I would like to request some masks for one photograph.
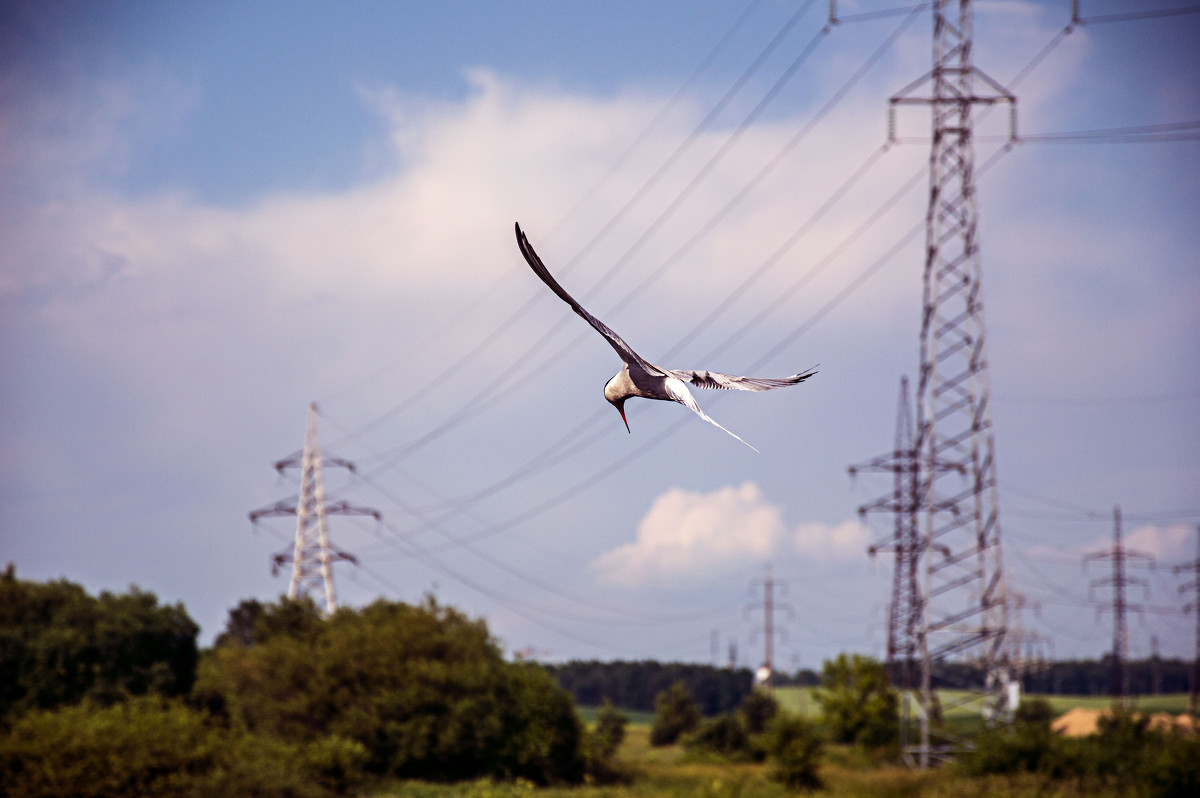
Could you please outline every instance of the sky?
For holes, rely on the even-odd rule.
[[[248,521],[249,511],[296,499],[299,475],[272,467],[303,447],[309,403],[315,403],[321,451],[358,467],[324,469],[328,499],[380,511],[382,518],[331,516],[331,540],[358,560],[333,567],[340,603],[436,598],[486,620],[505,651],[543,659],[656,659],[758,665],[764,653],[764,582],[774,584],[777,668],[814,667],[843,650],[883,656],[893,562],[866,549],[891,535],[892,518],[856,510],[892,488],[888,476],[846,470],[893,448],[900,379],[917,375],[930,123],[928,108],[903,108],[888,145],[888,99],[931,68],[931,12],[893,2],[841,1],[832,26],[826,2],[461,2],[3,3],[0,23],[0,558],[28,580],[67,578],[95,591],[141,588],[187,608],[208,645],[240,599],[272,600],[288,589],[287,567],[272,575],[271,560],[295,535],[291,517]],[[1024,603],[1019,622],[1045,657],[1095,657],[1111,648],[1106,563],[1083,558],[1111,547],[1116,504],[1129,546],[1154,557],[1155,567],[1131,566],[1130,654],[1189,657],[1195,643],[1176,566],[1196,558],[1200,503],[1200,14],[1186,2],[1084,2],[1073,26],[1068,1],[976,3],[974,65],[1016,94],[1019,142],[1011,143],[1007,113],[976,110],[977,205],[1005,583]],[[611,348],[529,272],[514,243],[516,221],[566,289],[653,363],[766,377],[819,368],[804,385],[763,394],[693,391],[709,415],[759,449],[757,453],[673,403],[630,401],[628,433],[601,393],[619,364]]]

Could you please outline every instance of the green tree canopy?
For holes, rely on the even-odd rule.
[[[816,693],[816,698],[822,709],[823,720],[833,739],[838,742],[856,742],[872,748],[892,743],[898,735],[898,711],[896,694],[891,688],[883,665],[873,658],[842,653],[836,659],[824,662],[821,690]]]
[[[418,606],[380,600],[360,610],[345,608],[322,622],[310,603],[286,601],[260,607],[247,635],[234,631],[229,644],[216,647],[201,663],[196,695],[206,706],[219,707],[253,731],[303,743],[331,735],[360,742],[370,754],[370,770],[412,779],[451,780],[481,777],[524,778],[540,783],[578,781],[582,776],[582,729],[570,697],[537,666],[506,663],[484,624],[430,599]]]
[[[0,717],[16,716],[32,709],[45,709],[90,699],[106,705],[127,696],[157,693],[168,697],[188,694],[194,682],[198,655],[195,640],[199,629],[181,605],[159,606],[154,594],[133,588],[125,594],[101,593],[99,597],[89,596],[80,585],[63,580],[41,583],[18,580],[12,564],[0,577]]]
[[[651,733],[651,744],[655,746],[669,745],[677,741],[682,734],[694,730],[699,723],[701,715],[699,706],[690,692],[682,682],[676,682],[667,690],[660,692],[656,698],[656,711]]]
[[[746,729],[749,734],[761,734],[765,732],[771,721],[779,712],[779,704],[769,690],[757,689],[746,696],[738,710]]]

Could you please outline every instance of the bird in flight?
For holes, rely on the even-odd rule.
[[[604,337],[623,361],[622,369],[604,386],[604,398],[617,409],[629,432],[629,425],[624,410],[624,403],[631,397],[674,401],[686,406],[706,421],[721,429],[756,451],[756,448],[711,418],[701,409],[687,387],[688,383],[700,388],[741,390],[760,392],[801,383],[818,372],[814,369],[783,378],[753,378],[700,370],[678,370],[664,369],[649,362],[636,353],[623,339],[585,309],[563,289],[549,272],[517,222],[515,229],[518,245],[524,257],[536,275],[560,298]]]

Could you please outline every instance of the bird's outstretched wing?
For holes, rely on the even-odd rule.
[[[675,401],[689,408],[703,419],[731,435],[750,448],[757,452],[757,448],[747,442],[739,436],[724,427],[706,414],[699,406],[682,380],[678,377],[666,379],[664,385],[667,394]]]
[[[563,289],[547,269],[529,242],[526,236],[517,222],[515,229],[518,245],[524,257],[536,275],[561,299],[603,336],[626,364],[643,370],[655,376],[666,376],[666,371],[650,363],[639,355],[618,335],[606,325],[591,314]]]
[[[759,392],[771,390],[777,388],[798,384],[817,373],[816,368],[784,378],[759,378],[739,376],[700,370],[667,370],[670,375],[698,387],[713,389],[730,389]]]

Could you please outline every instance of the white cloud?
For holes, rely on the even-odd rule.
[[[832,525],[815,522],[799,524],[794,531],[793,540],[796,551],[802,555],[819,560],[835,559],[842,560],[864,557],[872,533],[868,527],[856,519],[851,519],[836,525]]]
[[[1136,528],[1126,536],[1125,544],[1129,549],[1153,556],[1157,560],[1162,562],[1184,558],[1189,552],[1189,544],[1194,538],[1194,530],[1184,525],[1176,525],[1165,527],[1148,525]]]
[[[673,487],[659,496],[638,526],[637,539],[602,555],[590,565],[602,581],[627,586],[699,579],[764,560],[773,553],[783,535],[784,527],[779,508],[766,503],[758,486],[750,481],[738,487],[727,486],[706,494]]]
[[[779,507],[767,502],[757,484],[747,481],[736,487],[726,486],[710,493],[693,492],[674,487],[659,496],[639,524],[636,540],[604,553],[590,565],[603,582],[625,586],[672,583],[702,579],[738,571],[772,558],[800,557],[821,562],[862,558],[871,532],[857,519],[834,525],[817,522],[804,522],[788,532]]]

